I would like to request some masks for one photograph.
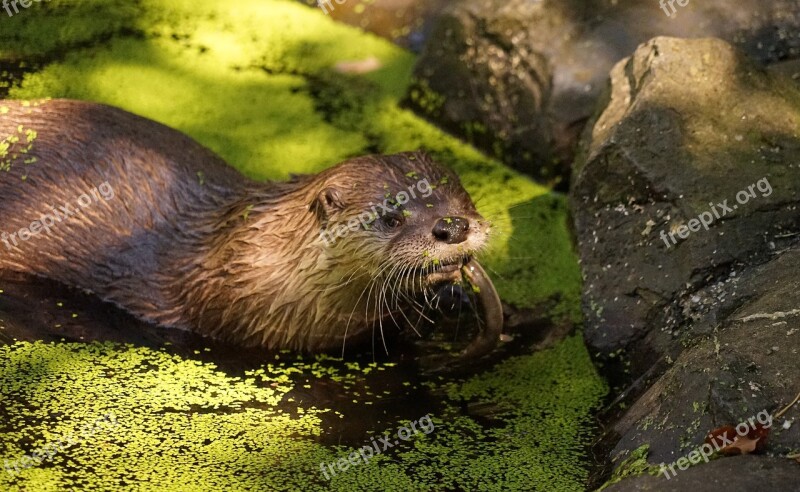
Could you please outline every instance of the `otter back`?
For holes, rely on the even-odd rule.
[[[39,102],[0,101],[0,235],[0,267],[53,278],[69,285],[100,293],[102,297],[139,313],[170,312],[175,308],[166,300],[172,295],[164,291],[163,274],[179,266],[174,263],[175,253],[190,242],[193,231],[185,229],[196,224],[190,217],[199,217],[244,193],[246,181],[213,153],[179,132],[147,119],[104,105],[68,100],[47,100]]]

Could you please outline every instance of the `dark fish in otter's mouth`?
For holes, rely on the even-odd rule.
[[[0,247],[0,268],[47,277],[94,293],[145,320],[165,326],[181,328],[241,345],[309,351],[343,350],[344,345],[384,339],[384,323],[401,321],[422,308],[418,296],[427,297],[435,286],[446,282],[471,283],[484,315],[481,333],[456,358],[476,358],[489,352],[497,343],[503,322],[501,303],[488,276],[475,258],[486,245],[490,229],[454,173],[420,152],[352,158],[315,175],[296,177],[284,183],[263,183],[247,179],[211,152],[176,130],[115,108],[81,101],[54,100],[38,102],[1,101],[5,111],[0,116],[0,141],[9,143],[0,178],[0,216],[12,242]],[[115,199],[82,206],[88,190],[102,183],[113,190]],[[80,210],[73,216],[48,217],[57,205]]]
[[[432,284],[439,284],[443,283],[460,284],[467,283],[476,295],[484,317],[478,336],[465,348],[456,354],[424,357],[423,364],[427,369],[436,369],[455,367],[459,364],[477,359],[489,353],[494,349],[501,337],[504,321],[502,303],[490,278],[478,261],[467,257],[463,262],[455,263],[444,266],[428,276],[427,281]]]

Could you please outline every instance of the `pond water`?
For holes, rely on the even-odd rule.
[[[76,421],[59,401],[88,398],[97,413],[112,414],[127,436],[112,432],[67,450],[54,461],[20,472],[33,484],[95,479],[119,483],[121,470],[117,469],[123,447],[137,456],[129,466],[143,475],[150,473],[140,461],[163,460],[162,466],[183,457],[191,468],[215,466],[216,459],[196,449],[168,452],[147,442],[152,432],[167,436],[176,431],[185,439],[199,429],[204,417],[212,417],[201,436],[221,433],[203,444],[231,441],[223,456],[229,471],[238,474],[234,483],[213,476],[203,479],[222,486],[256,484],[260,487],[275,487],[277,476],[262,472],[265,465],[295,486],[305,484],[312,489],[327,483],[311,464],[334,463],[342,456],[429,417],[431,436],[405,442],[395,439],[394,447],[381,455],[382,467],[365,467],[356,474],[339,474],[331,484],[344,491],[371,474],[392,470],[398,475],[383,484],[372,477],[376,491],[409,474],[415,487],[444,481],[453,487],[491,478],[493,466],[505,467],[508,453],[531,465],[503,483],[527,483],[536,476],[549,476],[552,471],[532,457],[551,448],[553,439],[563,439],[567,445],[563,485],[579,483],[589,458],[583,458],[586,431],[561,429],[562,412],[585,413],[588,402],[579,400],[560,408],[564,383],[595,384],[595,399],[602,395],[603,386],[592,373],[571,372],[575,354],[563,350],[529,366],[533,380],[521,380],[502,389],[511,375],[524,373],[515,356],[531,352],[533,346],[546,347],[564,335],[541,319],[533,326],[517,326],[516,343],[505,346],[491,360],[468,367],[471,374],[479,374],[502,359],[510,364],[504,376],[477,382],[462,374],[425,375],[416,365],[417,356],[443,349],[458,331],[462,339],[470,334],[469,319],[441,318],[436,324],[436,333],[423,349],[416,338],[396,337],[388,342],[390,353],[364,351],[344,359],[328,356],[310,356],[235,347],[181,331],[159,328],[139,321],[90,295],[23,274],[0,274],[0,393],[5,404],[0,410],[0,428],[16,439],[15,449],[32,453],[62,428],[73,429]],[[299,447],[311,441],[320,445],[297,462],[280,460],[249,467],[240,463],[247,455],[269,455],[269,447],[258,439],[266,433]],[[302,428],[281,436],[268,426],[269,419],[295,421],[309,418]],[[509,401],[548,391],[558,391],[515,409]],[[565,344],[580,352],[583,343],[575,337]],[[174,384],[186,389],[187,399],[176,398]],[[250,429],[240,421],[242,412],[250,413]],[[99,459],[93,445],[101,445],[108,456]],[[220,396],[230,391],[240,395],[232,401]],[[165,426],[165,415],[178,420]],[[0,485],[9,478],[0,473]],[[470,469],[477,477],[463,475]],[[453,469],[439,470],[445,464]]]

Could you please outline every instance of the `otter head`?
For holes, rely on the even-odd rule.
[[[253,206],[253,193],[235,202],[226,216],[225,228],[212,224],[215,242],[209,243],[202,268],[187,267],[197,278],[186,286],[187,305],[198,306],[192,322],[201,332],[267,347],[294,348],[313,351],[333,349],[366,337],[390,315],[396,322],[404,318],[406,309],[440,282],[461,280],[463,274],[471,284],[480,286],[480,295],[487,299],[494,291],[476,261],[468,261],[486,244],[489,228],[454,173],[436,164],[424,153],[406,153],[394,155],[357,157],[312,176],[303,176],[284,184],[268,184],[258,189],[260,201]],[[491,307],[491,313],[502,313],[499,299],[481,303]],[[488,330],[484,338],[493,342],[480,345],[493,346],[497,334]],[[485,326],[501,327],[501,314]]]
[[[320,243],[335,270],[365,297],[366,304],[375,303],[375,317],[379,318],[397,307],[397,301],[407,295],[423,291],[432,284],[458,274],[460,267],[486,245],[490,226],[477,211],[472,201],[453,172],[436,164],[423,152],[390,155],[365,156],[347,161],[319,175],[320,187],[315,204],[321,228]]]

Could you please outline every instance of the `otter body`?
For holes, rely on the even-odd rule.
[[[0,101],[0,267],[47,277],[94,293],[145,320],[165,326],[181,328],[244,345],[317,351],[331,349],[369,335],[385,319],[403,315],[414,295],[427,289],[427,280],[456,270],[485,243],[488,229],[455,175],[419,153],[353,158],[314,176],[303,176],[281,184],[250,181],[191,138],[156,122],[104,105],[68,100],[32,102]]]

